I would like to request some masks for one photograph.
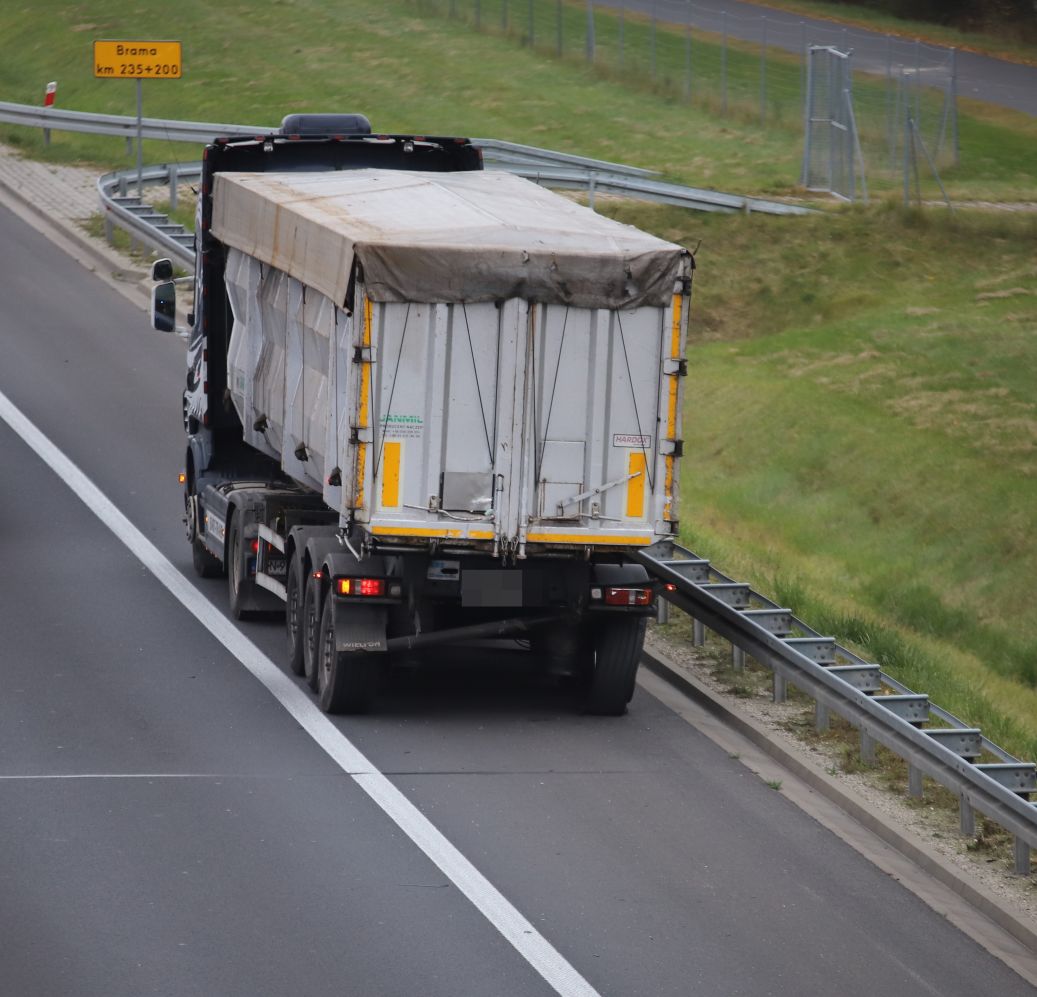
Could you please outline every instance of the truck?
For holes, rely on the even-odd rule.
[[[184,520],[195,572],[206,578],[225,574],[232,616],[284,613],[287,663],[329,713],[360,713],[375,706],[380,677],[393,661],[438,645],[502,638],[527,640],[536,663],[571,681],[588,713],[620,716],[632,697],[648,617],[655,611],[656,586],[630,552],[676,534],[685,348],[694,259],[685,249],[618,222],[510,173],[483,169],[480,150],[465,138],[374,134],[364,115],[288,115],[277,133],[217,140],[206,147],[199,190],[194,277],[175,278],[168,259],[153,264],[152,325],[167,332],[176,328],[178,283],[194,287],[186,318]]]

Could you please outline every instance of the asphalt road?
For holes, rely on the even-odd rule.
[[[732,0],[696,0],[691,4],[678,0],[594,0],[599,6],[620,7],[649,14],[654,10],[658,18],[677,24],[691,23],[694,28],[719,35],[726,31],[730,37],[760,44],[766,31],[767,44],[800,54],[808,44],[833,45],[843,50],[852,49],[854,69],[884,74],[890,59],[911,68],[918,63],[923,66],[950,60],[950,50],[946,47],[914,42],[909,36],[892,38],[883,33],[845,26],[825,19],[805,17],[762,5]],[[1013,63],[960,49],[956,54],[959,95],[1037,116],[1037,67]]]
[[[374,775],[352,777],[308,734],[317,707],[293,717],[111,531],[5,422],[0,420],[0,904],[0,994],[16,997],[362,995],[538,995],[556,992],[364,790]],[[577,973],[572,991],[614,995],[914,995],[1023,997],[1033,988],[642,689],[623,720],[582,717],[562,692],[537,680],[517,651],[485,650],[448,655],[418,674],[395,677],[374,717],[335,720],[335,725],[493,884]],[[179,520],[181,345],[148,330],[143,313],[0,206],[0,392],[46,435],[184,575],[221,628],[227,600],[221,583],[194,580]],[[279,661],[283,634],[274,622],[239,626],[261,651]]]

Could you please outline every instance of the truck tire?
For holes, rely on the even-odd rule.
[[[197,575],[202,578],[212,578],[219,577],[223,571],[223,567],[220,561],[209,552],[199,540],[192,540],[192,560],[194,569]]]
[[[318,698],[321,711],[330,714],[342,713],[355,714],[368,712],[372,702],[375,685],[377,662],[369,652],[337,652],[334,619],[333,594],[329,591],[325,599],[321,619],[317,645],[318,673]]]
[[[633,695],[637,670],[642,652],[647,621],[644,616],[624,616],[602,619],[595,632],[595,664],[587,701],[587,712],[597,715],[618,716],[624,713]]]
[[[199,517],[198,498],[196,494],[185,494],[185,522],[187,530],[187,536],[192,548],[192,559],[194,570],[199,577],[206,578],[219,577],[223,572],[223,566],[219,559],[210,553],[204,545],[199,535]]]
[[[299,677],[305,675],[303,613],[303,602],[305,591],[303,565],[297,549],[292,555],[286,578],[286,646],[288,662],[291,672]]]
[[[240,515],[234,514],[231,519],[229,530],[227,569],[229,603],[232,616],[239,620],[247,620],[257,615],[255,611],[245,608],[246,599],[245,592],[246,586],[250,584],[245,577],[244,539],[241,527]]]
[[[306,578],[305,582],[302,603],[301,636],[302,640],[303,672],[310,690],[316,692],[318,688],[317,642],[319,634],[320,616],[322,608],[320,586],[314,578]]]
[[[594,652],[593,640],[587,627],[580,622],[560,621],[539,627],[530,634],[530,648],[539,668],[548,675],[554,675],[571,683],[579,685],[588,681],[593,670]]]

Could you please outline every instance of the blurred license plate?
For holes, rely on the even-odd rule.
[[[496,569],[464,569],[461,578],[461,595],[462,607],[517,607],[522,605],[522,572],[516,570]]]

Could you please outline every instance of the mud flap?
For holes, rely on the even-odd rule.
[[[387,652],[388,605],[367,606],[344,602],[336,598],[333,602],[336,648],[337,652]]]

